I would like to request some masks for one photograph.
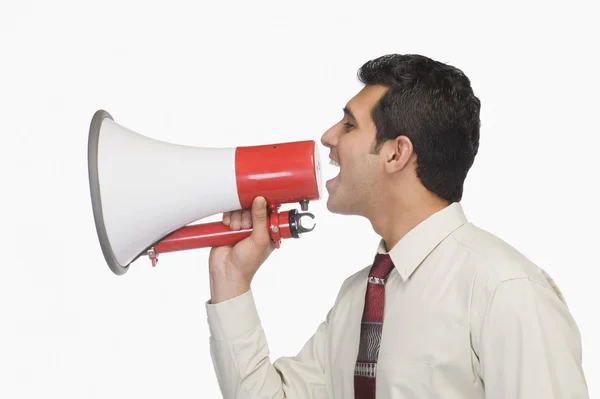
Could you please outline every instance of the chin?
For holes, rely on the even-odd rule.
[[[340,213],[339,204],[332,200],[331,196],[330,196],[327,201],[326,206],[329,211],[333,213]]]
[[[329,198],[326,205],[327,208],[331,213],[343,215],[355,215],[356,213],[352,211],[350,204],[346,203],[347,204],[342,204],[338,202],[334,201],[333,201],[330,196]]]

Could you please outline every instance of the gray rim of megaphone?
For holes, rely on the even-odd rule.
[[[97,232],[103,254],[106,261],[111,270],[117,275],[121,275],[129,271],[127,266],[122,266],[115,257],[114,252],[110,244],[104,221],[100,191],[98,172],[98,146],[100,130],[103,120],[107,118],[114,120],[110,114],[103,110],[98,110],[93,116],[90,127],[88,141],[88,167],[91,197],[94,217]]]

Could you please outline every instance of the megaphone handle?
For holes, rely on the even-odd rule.
[[[232,245],[242,240],[251,235],[252,229],[233,230],[221,222],[214,222],[202,224],[190,225],[181,228],[172,233],[153,246],[148,252],[155,266],[157,257],[161,253],[193,249],[228,245]],[[298,213],[294,210],[281,212],[273,211],[268,215],[267,221],[271,238],[273,239],[277,248],[280,248],[280,240],[283,238],[289,238],[297,236],[291,227],[290,220],[294,223]]]
[[[216,222],[212,223],[208,223],[185,226],[177,230],[165,238],[154,246],[154,251],[158,254],[162,253],[209,247],[221,246],[234,244],[251,235],[252,229],[231,230],[231,227],[225,225],[221,222]]]

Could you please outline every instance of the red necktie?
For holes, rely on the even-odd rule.
[[[377,254],[369,273],[363,315],[361,325],[360,341],[359,350],[355,367],[354,380],[355,399],[375,399],[375,386],[377,366],[377,360],[379,352],[383,320],[384,298],[384,284],[387,277],[394,267],[392,260],[388,254]]]

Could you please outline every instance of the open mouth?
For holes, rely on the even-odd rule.
[[[325,183],[328,189],[332,182],[336,180],[339,176],[340,168],[340,166],[336,160],[330,159],[330,160],[329,164],[335,167],[336,168],[329,169],[333,172],[330,174],[331,178]],[[337,173],[334,175],[333,173]]]

